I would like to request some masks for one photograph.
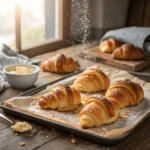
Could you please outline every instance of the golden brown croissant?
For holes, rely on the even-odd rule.
[[[51,58],[43,63],[42,64],[41,69],[44,71],[46,71],[60,73],[68,73],[73,72],[79,69],[80,66],[79,66],[78,62],[74,61],[71,57],[66,57],[66,56],[62,54],[58,54],[60,55],[57,55]]]
[[[115,50],[112,55],[112,56],[114,59],[123,60],[140,60],[145,59],[145,56],[143,51],[142,50],[142,49],[136,47],[130,44],[125,44]]]
[[[101,42],[100,48],[99,46],[100,51],[104,52],[111,53],[117,48],[121,46],[123,43],[113,38],[109,38],[109,39],[105,41],[102,43]]]
[[[108,86],[109,88],[110,82],[110,81],[107,75],[106,75],[101,71],[97,69],[91,68],[86,70],[74,81],[73,85],[78,91],[83,92],[92,93],[90,92],[95,92],[103,90],[107,90]]]
[[[109,124],[113,122],[118,118],[120,111],[119,105],[118,104],[115,100],[111,99],[103,98],[89,97],[89,100],[87,100],[85,106],[80,112],[80,124],[81,128],[99,127],[100,126],[105,124]]]
[[[73,86],[69,86],[57,85],[56,87],[52,88],[49,92],[42,96],[39,102],[39,106],[43,109],[49,109],[47,108],[54,109],[58,109],[58,111],[70,111],[76,109],[81,102],[81,98],[80,94]]]
[[[136,105],[140,103],[144,96],[144,93],[142,88],[139,84],[135,83],[128,79],[123,79],[125,80],[121,80],[117,81],[110,85],[110,86],[107,91],[105,95],[105,97],[113,99],[117,101],[121,109],[122,108],[127,106],[131,106]]]

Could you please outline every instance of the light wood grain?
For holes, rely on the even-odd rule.
[[[149,66],[150,60],[146,59],[148,60],[134,61],[129,61],[117,60],[113,59],[111,53],[104,53],[100,51],[98,46],[90,49],[88,49],[80,53],[80,56],[84,58],[85,58],[98,62],[108,65],[109,65],[123,69],[127,70],[128,71],[139,71]]]

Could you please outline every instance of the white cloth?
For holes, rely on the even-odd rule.
[[[113,30],[108,31],[103,37],[102,36],[101,42],[109,38],[109,37],[113,37],[125,43],[128,43],[133,44],[133,45],[138,47],[144,50],[145,53],[150,56],[150,28],[140,27],[126,27],[128,28],[124,28]]]

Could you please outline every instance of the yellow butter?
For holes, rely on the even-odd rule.
[[[29,69],[26,67],[16,67],[16,73],[19,74],[28,74],[29,73]]]

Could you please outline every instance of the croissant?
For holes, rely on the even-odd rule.
[[[92,92],[96,92],[102,90],[106,90],[109,86],[110,85],[110,81],[107,75],[106,75],[101,71],[97,69],[91,68],[86,70],[82,73],[81,73],[79,77],[74,81],[73,85],[78,91],[83,92],[91,93]]]
[[[39,101],[39,106],[43,109],[58,109],[58,111],[70,111],[74,110],[79,106],[81,102],[81,98],[80,93],[72,86],[68,86],[58,85],[56,86],[49,91],[49,92],[42,96],[40,100]]]
[[[140,103],[144,96],[144,93],[142,88],[139,84],[135,83],[128,79],[123,79],[125,80],[120,80],[113,83],[112,83],[106,92],[105,97],[113,99],[117,101],[121,109],[122,108],[124,107],[136,105]]]
[[[100,51],[104,52],[111,53],[117,48],[121,46],[123,43],[113,38],[109,38],[109,39],[105,41],[102,43],[101,42],[100,48],[99,46]]]
[[[145,56],[143,51],[142,50],[142,49],[136,47],[130,44],[125,44],[115,50],[112,55],[112,56],[114,59],[123,60],[140,60],[145,59]]]
[[[80,66],[79,66],[78,62],[74,61],[71,57],[66,57],[66,56],[62,54],[60,55],[60,54],[53,57],[42,63],[41,68],[44,71],[46,71],[60,73],[68,73],[73,72],[79,69]]]
[[[89,96],[89,100],[86,101],[85,107],[81,110],[79,116],[80,114],[80,124],[81,128],[82,128],[86,129],[84,128],[98,127],[105,124],[109,124],[113,122],[118,118],[120,113],[120,109],[118,104],[115,100],[111,99],[104,98],[90,97]]]

